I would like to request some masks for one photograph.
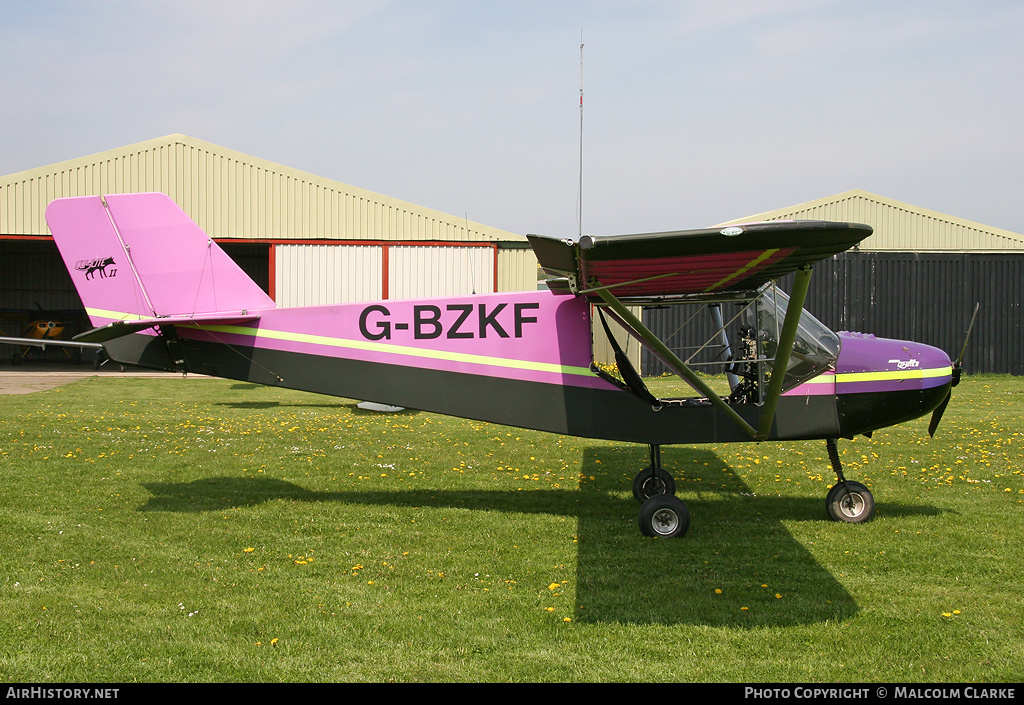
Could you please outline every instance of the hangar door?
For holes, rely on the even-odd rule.
[[[489,243],[443,244],[393,244],[387,243],[347,244],[278,244],[274,246],[274,298],[278,305],[284,307],[344,303],[375,300],[491,293],[496,290],[497,247]]]

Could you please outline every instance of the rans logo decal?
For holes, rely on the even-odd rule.
[[[90,259],[76,261],[75,269],[85,273],[85,280],[94,279],[98,273],[101,278],[107,278],[116,276],[117,269],[113,257]]]
[[[915,359],[902,360],[898,359],[891,359],[887,361],[890,364],[896,364],[898,369],[902,370],[907,369],[920,367],[919,361]]]

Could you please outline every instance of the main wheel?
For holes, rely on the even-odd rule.
[[[633,483],[633,490],[634,498],[641,503],[652,497],[665,494],[674,495],[676,491],[674,479],[671,474],[663,470],[659,470],[656,476],[653,468],[648,467],[638,473],[635,477]]]
[[[861,483],[850,481],[836,483],[828,493],[826,499],[826,507],[831,520],[849,523],[862,523],[868,521],[874,513],[874,502],[872,493]]]
[[[659,537],[681,537],[685,535],[690,523],[690,513],[685,503],[673,495],[661,494],[645,500],[641,507],[639,517],[639,526],[642,534],[646,536]]]

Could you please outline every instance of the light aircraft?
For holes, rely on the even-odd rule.
[[[687,231],[564,239],[528,236],[541,267],[555,276],[542,291],[280,308],[165,194],[150,193],[64,198],[51,202],[45,217],[94,327],[75,340],[103,345],[109,358],[124,364],[209,375],[357,399],[569,435],[648,445],[651,465],[639,471],[633,483],[642,534],[675,538],[686,534],[691,518],[660,458],[661,445],[754,441],[824,439],[837,480],[825,499],[828,513],[836,521],[859,523],[871,518],[875,503],[867,486],[844,478],[836,441],[916,418],[934,410],[932,433],[960,371],[944,351],[914,342],[884,339],[858,333],[834,333],[801,309],[815,263],[852,247],[873,232],[867,225],[813,221],[780,221]],[[734,354],[722,362],[732,390],[722,396],[644,324],[636,307],[690,304],[707,308],[716,324],[715,344],[731,351],[727,328],[739,325]],[[696,391],[690,398],[668,399],[654,397],[615,342],[619,379],[594,365],[592,335],[593,312],[607,331],[614,324],[642,343]],[[793,272],[792,294],[782,293],[774,280]],[[723,307],[740,312],[724,322]]]
[[[102,351],[102,345],[88,342],[61,339],[65,327],[63,323],[49,318],[42,318],[31,322],[23,331],[21,337],[0,336],[0,344],[7,344],[19,346],[23,349],[14,353],[11,358],[12,365],[18,366],[26,358],[32,348],[39,348],[45,350],[47,346],[57,347],[63,350],[65,354],[77,364],[80,360],[79,351],[89,349],[94,350],[98,353]]]

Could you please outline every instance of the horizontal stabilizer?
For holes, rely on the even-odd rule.
[[[112,322],[106,325],[94,328],[74,337],[74,341],[89,343],[101,343],[130,334],[159,326],[192,324],[197,325],[231,325],[256,320],[260,317],[256,315],[240,316],[236,315],[226,317],[221,314],[190,316],[172,316]]]
[[[6,344],[30,347],[38,347],[44,349],[49,346],[64,347],[69,347],[83,349],[101,349],[103,345],[89,341],[73,341],[48,338],[31,338],[9,337],[0,337],[0,344]]]

